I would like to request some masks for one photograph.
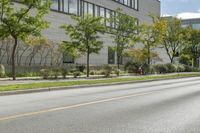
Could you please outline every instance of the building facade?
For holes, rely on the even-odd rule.
[[[156,0],[52,0],[52,4],[50,13],[46,16],[46,20],[50,22],[51,24],[49,28],[43,31],[43,35],[55,43],[59,43],[63,41],[69,40],[69,37],[65,34],[63,29],[59,28],[64,24],[74,24],[73,20],[71,19],[71,15],[83,16],[88,13],[94,16],[100,16],[105,18],[109,18],[113,14],[116,9],[120,8],[125,13],[138,19],[138,24],[146,23],[151,24],[152,22],[151,14],[155,15],[160,16],[160,1]],[[96,54],[91,55],[90,63],[93,65],[116,64],[116,55],[113,51],[109,49],[109,46],[113,46],[115,45],[111,34],[105,34],[100,37],[104,41],[104,46],[98,55]],[[86,64],[86,58],[84,55],[78,59],[73,60],[69,57],[65,56],[58,58],[61,58],[60,62],[66,64],[64,63],[69,63]],[[42,52],[34,56],[34,61],[32,61],[33,65],[43,64],[44,60],[38,59],[46,52]],[[50,65],[54,65],[55,61],[54,61],[48,56],[43,55],[44,58],[46,56],[45,63],[46,66]],[[30,64],[27,58],[28,55],[25,54],[20,61],[22,61],[22,64]],[[113,27],[113,23],[105,22],[105,25],[109,27]],[[22,5],[20,3],[16,3],[17,7]],[[4,62],[8,60],[5,58]]]
[[[108,18],[112,15],[117,8],[121,8],[124,12],[131,16],[138,18],[139,24],[144,23],[152,23],[152,19],[149,15],[153,14],[156,15],[160,15],[160,2],[156,0],[101,0],[53,0],[52,10],[53,10],[47,19],[49,19],[52,23],[52,27],[45,32],[48,36],[48,38],[53,38],[53,40],[57,41],[66,40],[66,35],[64,35],[62,29],[57,28],[61,25],[65,23],[71,24],[72,22],[70,14],[74,14],[76,15],[83,16],[88,13],[97,16]],[[113,55],[112,51],[108,49],[110,45],[111,46],[115,45],[112,38],[110,34],[106,34],[102,36],[103,43],[104,41],[104,46],[99,55],[93,54],[91,57],[91,64],[96,65],[109,64],[107,63],[113,64],[117,63],[116,62],[116,55]],[[84,56],[74,61],[76,62],[74,63],[83,64],[86,62],[86,58]],[[108,22],[105,22],[106,26],[111,27],[112,27],[115,26]],[[47,33],[52,33],[50,34]]]
[[[182,19],[182,26],[185,27],[190,26],[194,29],[196,29],[200,30],[200,18],[194,18],[192,19]]]

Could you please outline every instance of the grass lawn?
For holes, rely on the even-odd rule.
[[[164,79],[182,78],[183,77],[191,77],[200,76],[200,73],[190,73],[186,74],[182,74],[168,75],[148,76],[141,77],[127,78],[111,78],[107,79],[93,80],[88,79],[88,80],[71,81],[59,82],[50,82],[36,83],[26,84],[8,85],[1,85],[0,88],[0,92],[7,91],[19,90],[30,89],[44,88],[53,87],[73,86],[78,85],[92,85],[105,83],[109,84],[110,83],[127,82],[132,82],[153,80]]]

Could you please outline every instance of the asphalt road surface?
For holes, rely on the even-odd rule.
[[[0,96],[0,133],[200,133],[200,77],[195,78],[191,78],[168,80],[142,83],[101,87],[97,87],[57,91],[38,93],[7,96]]]

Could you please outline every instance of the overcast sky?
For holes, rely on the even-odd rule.
[[[161,0],[161,11],[162,15],[166,16],[170,15],[177,16],[180,18],[200,18],[200,0]]]

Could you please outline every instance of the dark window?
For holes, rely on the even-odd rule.
[[[108,64],[115,64],[115,51],[110,47],[108,47]]]

